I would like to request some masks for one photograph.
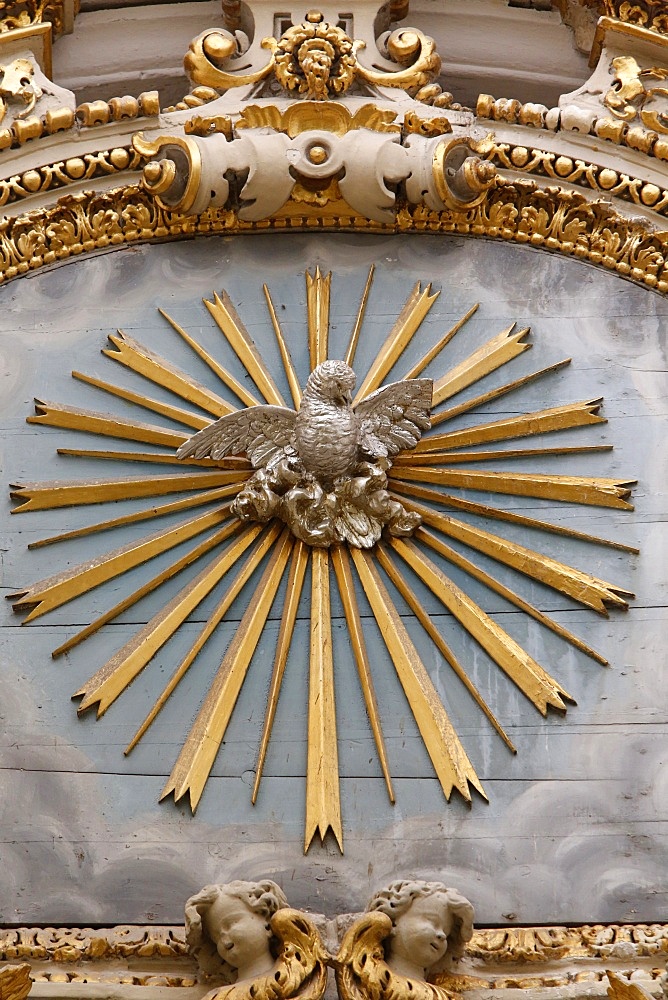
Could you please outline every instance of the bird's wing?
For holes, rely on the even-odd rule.
[[[209,457],[216,461],[228,455],[246,454],[255,468],[265,467],[275,457],[297,454],[293,444],[293,437],[296,412],[288,408],[269,405],[259,405],[226,415],[204,428],[178,448],[177,457],[181,459],[191,457],[199,459]]]
[[[392,456],[403,450],[414,447],[420,439],[422,432],[430,428],[430,411],[432,403],[433,383],[431,379],[416,379],[392,383],[376,391],[364,399],[355,410],[360,422],[359,447],[374,458]]]

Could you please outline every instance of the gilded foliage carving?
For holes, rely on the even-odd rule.
[[[333,229],[394,232],[450,232],[483,236],[538,246],[598,264],[664,293],[668,291],[668,237],[665,233],[648,231],[641,221],[621,217],[605,202],[592,202],[583,195],[555,187],[541,188],[531,182],[502,183],[492,189],[481,204],[465,211],[432,211],[422,206],[398,208],[394,226],[376,224],[352,212],[344,204],[331,206],[331,214],[273,219],[258,223],[242,223],[231,210],[211,209],[196,217],[167,212],[159,208],[148,194],[133,186],[100,194],[85,192],[60,199],[56,206],[0,221],[0,280],[4,281],[45,265],[100,248],[154,239],[174,239],[203,234],[279,230],[290,228]]]
[[[64,0],[3,0],[0,4],[0,33],[47,22],[52,24],[55,36],[62,34],[65,28]],[[78,4],[75,0],[74,14],[78,11]]]

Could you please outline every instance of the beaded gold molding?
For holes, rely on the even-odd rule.
[[[502,182],[489,192],[482,203],[466,211],[432,211],[422,206],[398,208],[394,225],[382,226],[354,214],[343,202],[331,202],[325,215],[319,207],[309,215],[307,203],[291,206],[301,213],[255,223],[241,222],[233,211],[213,209],[195,217],[166,212],[158,207],[149,195],[134,185],[102,193],[83,192],[61,198],[54,207],[40,209],[0,221],[0,282],[10,280],[25,272],[103,248],[153,240],[170,240],[207,234],[299,230],[351,230],[373,232],[458,233],[497,239],[538,247],[594,263],[662,293],[668,292],[668,232],[650,232],[642,220],[624,218],[602,201],[590,201],[582,194],[553,187],[540,188],[531,181]]]
[[[643,208],[648,208],[660,215],[668,215],[668,190],[659,186],[615,169],[561,153],[547,151],[527,145],[514,144],[489,140],[485,145],[479,147],[479,153],[499,168],[516,171],[548,178],[557,183],[574,184],[610,197],[615,197]]]

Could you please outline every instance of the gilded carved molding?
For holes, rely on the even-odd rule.
[[[532,975],[540,976],[539,966],[557,963],[564,964],[573,959],[625,959],[632,967],[634,959],[649,958],[657,959],[657,977],[668,953],[668,924],[636,924],[632,925],[599,925],[476,929],[466,947],[466,955],[488,966],[530,964]],[[185,967],[172,977],[182,986],[184,978],[193,977],[194,965],[189,957],[184,926],[119,925],[111,928],[26,928],[0,929],[0,962],[50,962],[68,968],[82,961],[91,963],[89,973],[109,960],[140,958],[158,962],[161,958],[178,959]],[[602,967],[598,972],[588,966],[580,972],[574,971],[568,981],[599,979],[605,974]],[[510,982],[512,978],[495,975],[494,982]],[[557,975],[553,968],[550,974]]]
[[[11,0],[3,4],[0,13],[0,35],[22,28],[49,23],[51,24],[54,38],[72,30],[72,23],[79,10],[79,0],[32,0]]]
[[[665,294],[668,290],[668,236],[663,232],[652,232],[641,220],[622,217],[603,201],[590,201],[581,193],[540,187],[530,181],[502,182],[489,192],[482,203],[465,211],[433,211],[423,206],[399,207],[393,225],[379,225],[357,214],[341,201],[330,204],[326,215],[320,209],[308,214],[309,205],[296,202],[296,214],[256,222],[242,222],[233,210],[210,209],[196,217],[164,211],[140,188],[132,186],[102,193],[83,192],[61,198],[55,206],[36,210],[0,222],[0,281],[6,281],[40,267],[106,247],[160,239],[174,239],[219,233],[282,231],[293,229],[448,233],[469,234],[536,246],[597,264]]]

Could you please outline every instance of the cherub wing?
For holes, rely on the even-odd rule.
[[[217,461],[228,455],[246,454],[255,468],[265,467],[273,458],[297,454],[293,441],[296,412],[288,408],[269,405],[260,405],[242,410],[222,417],[201,430],[180,446],[176,454],[181,459],[192,457],[199,459],[209,457]]]
[[[367,397],[357,406],[355,412],[360,421],[359,446],[365,452],[375,458],[392,456],[403,450],[414,447],[420,439],[423,431],[430,428],[430,411],[432,403],[433,383],[431,379],[416,379],[392,383],[378,390]]]

